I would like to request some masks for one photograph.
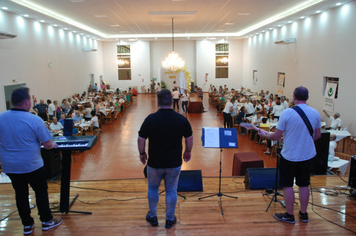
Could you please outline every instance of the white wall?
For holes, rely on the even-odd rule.
[[[94,74],[96,82],[99,82],[99,75],[102,74],[102,66],[101,43],[94,40],[64,31],[57,28],[0,10],[0,27],[1,31],[9,31],[19,35],[13,39],[0,40],[0,87],[15,84],[11,81],[16,80],[16,83],[25,83],[30,89],[31,95],[35,95],[38,99],[55,99],[60,100],[74,94],[86,90],[89,83],[89,74]],[[5,101],[4,89],[0,89],[0,112],[6,110]],[[98,52],[83,52],[83,46],[94,48],[98,48]],[[51,61],[51,67],[47,66]]]
[[[343,127],[347,127],[352,134],[356,134],[356,112],[354,102],[356,99],[356,94],[354,90],[356,86],[355,78],[356,72],[356,50],[355,43],[356,29],[355,25],[356,19],[356,3],[352,2],[343,6],[331,10],[327,12],[315,15],[309,18],[298,21],[276,30],[267,32],[258,36],[244,40],[243,45],[243,63],[244,67],[243,74],[243,86],[258,91],[262,89],[268,90],[273,93],[277,93],[277,72],[286,72],[286,86],[283,93],[288,97],[292,99],[292,94],[295,87],[300,86],[304,86],[308,88],[310,92],[310,97],[307,103],[317,109],[320,113],[323,120],[327,120],[326,116],[322,113],[323,105],[323,80],[324,76],[335,77],[339,77],[339,97],[335,102],[335,112],[340,112],[343,123]],[[284,39],[294,37],[298,40],[296,44],[282,45],[275,45],[274,41]],[[259,81],[256,86],[252,86],[252,70],[258,70]]]
[[[119,45],[119,42],[103,42],[103,56],[104,60],[103,65],[104,73],[103,77],[104,81],[108,81],[112,89],[113,88],[117,88],[128,89],[129,86],[138,86],[138,92],[141,92],[140,87],[143,86],[148,86],[150,82],[150,51],[149,42],[137,41],[139,42],[121,42],[120,45],[130,45],[131,51],[131,80],[118,80],[117,52],[117,45]],[[144,82],[141,82],[143,78]]]
[[[227,85],[228,89],[235,88],[240,88],[242,83],[243,63],[242,58],[243,60],[242,40],[230,40],[226,42],[229,43],[229,79],[215,79],[215,43],[224,43],[225,41],[218,42],[216,41],[201,40],[196,42],[196,55],[197,75],[196,73],[197,81],[197,85],[203,88],[203,91],[208,91],[211,83],[216,86],[220,86]],[[205,82],[205,76],[208,72],[208,83]]]
[[[158,40],[150,42],[151,54],[150,60],[152,64],[151,65],[151,78],[157,78],[158,82],[163,80],[161,73],[162,63],[168,55],[168,54],[172,52],[172,41],[165,41]],[[190,72],[192,76],[192,80],[195,81],[195,74],[196,66],[195,61],[196,55],[195,40],[175,40],[174,45],[174,49],[176,54],[185,62],[185,66]],[[176,80],[176,83],[179,83],[179,76],[175,79],[171,79],[171,83],[167,83],[167,87],[173,87],[169,84],[172,84],[174,80]]]

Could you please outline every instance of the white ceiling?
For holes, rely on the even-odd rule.
[[[290,21],[298,21],[302,15],[306,17],[316,14],[317,9],[322,12],[335,7],[338,2],[345,4],[351,0],[310,0],[306,1],[298,0],[0,0],[0,8],[7,7],[7,11],[20,15],[29,14],[28,18],[35,20],[45,20],[44,24],[57,25],[62,28],[87,34],[103,40],[111,40],[132,38],[149,39],[171,37],[172,25],[172,18],[174,18],[175,37],[180,38],[187,37],[194,38],[213,37],[222,38],[226,37],[235,38],[241,38],[271,28],[286,24]]]

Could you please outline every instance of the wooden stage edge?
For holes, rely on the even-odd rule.
[[[336,210],[328,210],[317,206],[313,207],[316,212],[332,222],[343,226],[340,227],[323,219],[312,211],[312,205],[308,206],[309,223],[302,223],[298,218],[299,205],[295,205],[296,224],[289,224],[278,221],[273,218],[273,213],[285,212],[285,208],[279,203],[273,202],[268,212],[266,212],[271,196],[262,195],[262,190],[245,190],[244,177],[222,177],[222,193],[238,197],[238,199],[223,197],[221,199],[224,215],[221,214],[219,197],[215,196],[211,198],[201,200],[197,199],[218,192],[218,177],[203,178],[203,192],[180,192],[186,199],[179,197],[176,210],[177,224],[171,229],[165,229],[165,193],[161,193],[158,208],[159,227],[151,227],[145,220],[148,209],[147,192],[147,179],[100,180],[88,181],[71,181],[70,197],[80,194],[72,206],[71,210],[92,212],[92,215],[74,214],[54,214],[63,217],[63,224],[57,228],[46,232],[41,230],[41,223],[37,214],[37,207],[31,211],[37,225],[33,235],[200,235],[322,235],[355,235],[343,227],[356,231],[356,211],[355,200],[342,193],[347,185],[339,176],[312,176],[313,198],[309,198],[314,204]],[[0,211],[1,219],[16,209],[14,194],[11,184],[1,184],[0,195]],[[23,235],[23,229],[18,214],[15,213],[0,223],[0,235]],[[59,199],[60,181],[48,183],[50,202],[58,205]],[[34,192],[30,188],[30,202],[35,205]],[[164,190],[162,182],[160,190]],[[347,181],[347,176],[342,177]],[[277,198],[282,201],[282,196]]]

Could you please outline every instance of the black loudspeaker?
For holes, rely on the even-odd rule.
[[[186,171],[181,171],[179,179],[177,192],[200,191],[203,191],[202,177],[202,173],[201,170],[184,170]]]
[[[61,171],[61,161],[60,154],[58,150],[41,150],[41,155],[43,159],[44,163],[44,167],[46,172],[46,179],[49,180],[53,180],[57,179],[60,175]]]
[[[352,188],[355,192],[356,188],[356,155],[352,156],[351,155],[349,167],[349,172],[348,187]]]
[[[63,135],[66,136],[72,136],[73,130],[73,119],[65,119],[64,122],[64,130]]]
[[[246,190],[247,189],[263,189],[270,188],[274,189],[275,188],[276,178],[276,168],[248,168],[246,171],[245,177],[245,181],[244,181]],[[279,186],[278,186],[278,188],[283,188]]]
[[[311,174],[314,175],[325,175],[327,171],[328,156],[329,150],[330,134],[328,131],[322,130],[321,133],[321,138],[315,141],[315,145],[317,154],[316,155],[313,159],[312,161]]]

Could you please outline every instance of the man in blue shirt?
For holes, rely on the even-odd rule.
[[[14,108],[0,114],[0,159],[3,170],[10,178],[16,195],[16,203],[20,218],[24,227],[24,234],[31,234],[35,225],[34,220],[30,214],[31,212],[28,200],[29,196],[28,183],[35,192],[37,208],[42,222],[42,230],[48,230],[61,224],[63,220],[59,217],[53,218],[50,210],[47,190],[46,173],[44,167],[44,163],[40,153],[40,148],[39,141],[43,144],[46,149],[56,148],[57,144],[51,141],[51,136],[42,119],[28,112],[31,108],[31,100],[28,88],[22,87],[13,91],[11,99]]]

